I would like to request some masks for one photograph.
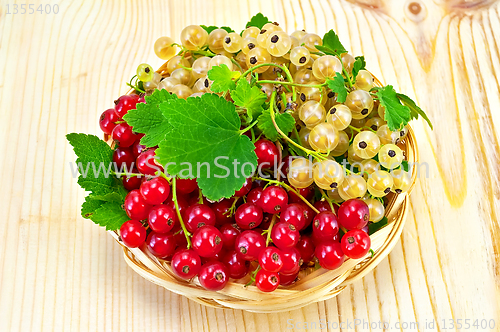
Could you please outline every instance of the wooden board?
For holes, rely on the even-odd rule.
[[[419,322],[419,331],[456,331],[450,321],[473,324],[476,319],[494,320],[499,330],[500,215],[500,154],[499,139],[500,117],[500,15],[498,1],[441,1],[421,0],[421,13],[411,14],[408,2],[391,0],[329,1],[257,1],[204,0],[166,1],[69,1],[49,2],[59,6],[59,14],[12,14],[14,5],[23,2],[2,0],[0,10],[0,158],[0,212],[0,331],[226,331],[282,331],[292,327],[303,328],[302,322],[329,321],[329,332],[343,321],[342,331],[354,330],[353,318],[375,324],[380,321],[390,323],[393,330],[406,330],[393,324]],[[253,14],[260,11],[291,31],[302,28],[321,34],[332,28],[338,32],[345,46],[355,55],[365,54],[370,70],[383,81],[392,83],[397,89],[417,99],[435,124],[433,132],[420,121],[413,123],[419,142],[421,160],[428,164],[429,178],[420,178],[411,199],[412,209],[400,241],[389,256],[374,271],[333,299],[290,312],[268,315],[206,308],[144,281],[125,265],[120,248],[105,231],[78,216],[84,194],[72,177],[69,163],[75,157],[64,136],[70,132],[100,133],[97,122],[100,113],[113,105],[113,100],[128,89],[123,83],[132,76],[138,63],[147,62],[157,68],[161,63],[152,50],[153,42],[162,35],[177,36],[187,24],[228,25],[239,31]],[[356,331],[371,330],[368,326],[358,325]],[[430,328],[433,320],[442,325]],[[381,331],[372,324],[371,331]]]

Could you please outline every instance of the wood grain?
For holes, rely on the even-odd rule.
[[[7,14],[6,6],[23,2],[2,0],[0,10],[0,135],[3,143],[0,147],[0,211],[4,212],[0,226],[0,331],[282,331],[291,326],[286,321],[291,318],[294,323],[328,321],[331,325],[323,330],[333,331],[332,324],[360,319],[370,322],[420,322],[419,331],[445,331],[444,327],[426,328],[425,322],[447,320],[447,331],[455,331],[449,319],[494,319],[499,327],[500,241],[500,111],[500,9],[497,1],[463,1],[421,0],[422,11],[415,16],[408,9],[409,2],[399,0],[237,1],[224,0],[148,1],[58,1],[59,14]],[[434,132],[419,121],[413,123],[419,142],[421,160],[428,164],[429,177],[419,179],[411,200],[412,210],[400,241],[389,256],[374,271],[333,299],[290,312],[270,315],[207,308],[146,282],[132,272],[123,261],[120,248],[106,232],[78,215],[84,194],[72,177],[69,163],[75,156],[63,136],[71,131],[99,134],[97,120],[100,113],[111,106],[114,99],[127,90],[124,82],[132,75],[138,63],[147,62],[157,68],[162,62],[153,55],[152,44],[162,35],[177,36],[187,24],[228,25],[239,31],[253,14],[260,11],[291,31],[302,28],[321,34],[332,28],[338,32],[347,49],[356,55],[364,54],[370,69],[376,76],[417,100],[434,122]],[[360,325],[355,331],[381,331],[377,328]],[[355,330],[352,325],[342,327],[343,331]]]

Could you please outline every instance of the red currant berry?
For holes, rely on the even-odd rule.
[[[258,188],[262,188],[262,189],[269,183],[264,180],[258,179],[257,179],[253,181],[253,189]]]
[[[161,204],[153,207],[150,211],[148,217],[148,223],[150,227],[154,232],[161,233],[166,233],[172,230],[175,224],[178,223],[178,218],[175,210],[168,206],[163,204]]]
[[[258,160],[257,161],[259,166],[263,169],[270,168],[276,165],[278,160],[279,152],[275,144],[270,141],[265,139],[262,139],[255,142],[255,152],[257,156]]]
[[[299,251],[294,247],[290,248],[284,249],[283,248],[281,258],[282,256],[283,265],[279,273],[285,275],[295,274],[299,271],[302,264],[302,260]]]
[[[297,250],[299,251],[304,263],[308,263],[309,262],[313,259],[315,251],[315,246],[311,237],[306,235],[302,235],[300,240],[299,241],[296,246]]]
[[[274,247],[268,247],[261,251],[259,258],[259,264],[261,267],[263,269],[270,272],[279,272],[283,265],[283,262],[281,258],[282,253],[278,248]]]
[[[269,186],[263,191],[260,199],[258,203],[264,212],[275,214],[281,212],[282,209],[285,208],[288,203],[288,194],[283,188],[275,186]]]
[[[220,227],[220,231],[222,235],[223,247],[227,250],[233,250],[235,247],[235,242],[237,237],[241,234],[241,230],[239,228],[236,224],[232,224],[226,223],[228,224],[225,224]]]
[[[144,178],[143,177],[133,176],[129,177],[123,176],[125,177],[122,177],[123,184],[126,190],[131,191],[137,189],[139,189],[142,182]],[[139,172],[135,169],[133,169],[132,171],[133,173],[137,173]]]
[[[307,228],[312,222],[313,218],[317,215],[316,214],[314,210],[313,211],[311,207],[304,203],[296,203],[300,205],[301,205],[304,211],[304,214],[306,222],[304,228],[303,226],[302,230]]]
[[[133,153],[136,159],[146,148],[146,146],[141,144],[140,142],[140,138],[138,138],[131,147]],[[139,137],[144,134],[140,134],[142,135],[138,135]]]
[[[216,222],[216,218],[214,213],[211,208],[207,205],[203,204],[196,204],[187,208],[184,214],[183,219],[187,229],[191,232],[195,232],[199,228],[203,226],[208,225],[214,226]]]
[[[113,153],[113,161],[116,165],[117,168],[122,170],[125,171],[131,171],[133,168],[136,159],[131,149],[132,148],[128,148],[118,147]]]
[[[153,232],[151,232],[148,237],[146,241],[148,248],[152,254],[158,257],[163,259],[169,257],[174,253],[176,246],[175,237],[171,234],[160,234]]]
[[[244,183],[242,187],[237,191],[235,192],[234,196],[237,197],[242,197],[246,195],[252,188],[252,182],[251,178],[247,178]]]
[[[238,207],[235,213],[235,220],[238,226],[243,229],[252,229],[258,227],[261,223],[263,219],[263,213],[261,208],[253,204],[249,203],[245,203]]]
[[[279,221],[272,229],[271,234],[271,238],[273,242],[278,248],[283,249],[293,247],[297,244],[300,238],[300,234],[298,229],[294,226],[285,221]]]
[[[264,190],[260,187],[256,187],[249,192],[247,196],[247,202],[250,203],[257,205],[263,191]]]
[[[185,211],[188,209],[189,205],[187,201],[183,196],[179,195],[177,195],[177,203],[181,216],[183,216]],[[170,207],[175,211],[176,209],[174,201],[172,201],[173,195],[170,195],[168,199],[166,200],[165,204]]]
[[[303,196],[306,200],[310,201],[314,196],[314,190],[312,186],[308,187],[299,189],[296,189],[302,197]],[[303,203],[303,200],[292,191],[290,191],[289,194],[289,201],[292,203]]]
[[[338,234],[339,230],[339,227],[337,218],[333,212],[322,212],[315,216],[313,223],[313,233],[315,238],[321,242],[324,241],[332,241],[334,236]]]
[[[341,242],[342,250],[347,257],[354,259],[358,259],[363,257],[369,252],[371,244],[370,238],[368,234],[362,230],[354,229],[355,230],[348,231],[342,238]]]
[[[288,286],[293,284],[294,283],[298,280],[298,271],[297,273],[288,275],[284,275],[280,273],[279,272],[280,281],[280,285],[284,286]]]
[[[232,199],[224,199],[212,205],[212,209],[215,214],[216,218],[216,224],[219,225],[223,225],[234,222],[234,214],[230,213],[231,212],[230,210],[233,204],[234,200]]]
[[[229,280],[228,271],[227,267],[222,263],[217,261],[213,261],[205,264],[201,267],[198,278],[200,283],[202,287],[209,290],[216,291],[222,290],[227,284]]]
[[[142,152],[141,153],[137,158],[136,162],[136,166],[140,173],[148,175],[154,175],[158,171],[162,171],[163,173],[163,168],[156,162],[155,153],[156,152],[152,149],[148,150],[146,150]]]
[[[158,177],[145,181],[141,184],[140,191],[144,199],[148,204],[155,205],[163,203],[168,197],[170,193],[170,186],[168,182],[164,177]]]
[[[113,140],[117,142],[120,147],[129,147],[134,143],[137,138],[137,137],[132,131],[132,127],[125,123],[120,123],[114,128],[111,135]]]
[[[320,213],[323,212],[333,212],[330,205],[329,204],[326,200],[320,200],[322,201],[317,201],[314,205],[314,206]]]
[[[305,227],[307,219],[306,220],[305,212],[301,204],[293,203],[286,206],[282,211],[280,215],[280,220],[285,221],[293,225],[296,229],[301,230]]]
[[[236,239],[235,244],[235,248],[242,256],[246,260],[250,261],[257,260],[261,251],[266,247],[266,241],[264,237],[258,232],[253,230],[246,230],[239,235]]]
[[[222,250],[223,244],[222,239],[222,235],[218,229],[213,226],[208,225],[200,228],[194,232],[191,240],[193,249],[202,257],[212,257],[216,254]]]
[[[187,241],[184,233],[179,224],[177,223],[179,229],[175,229],[178,227],[174,227],[174,229],[170,232],[174,233],[175,240],[177,245],[177,250],[187,249]]]
[[[273,215],[266,213],[264,213],[263,216],[263,220],[261,224],[260,223],[260,228],[263,229],[268,229],[271,223]]]
[[[142,220],[147,218],[150,210],[153,207],[145,201],[143,197],[138,190],[134,190],[129,192],[125,198],[124,209],[129,217],[136,220]]]
[[[115,127],[116,123],[119,119],[114,110],[115,109],[108,109],[101,114],[99,122],[100,127],[102,131],[106,134],[110,135]]]
[[[182,194],[188,194],[198,189],[198,185],[197,184],[196,179],[177,179],[176,182],[176,187],[178,192]]]
[[[341,247],[340,243],[331,241],[333,242],[324,242],[318,245],[315,250],[315,255],[318,260],[320,265],[325,269],[334,270],[340,267],[344,261],[344,254]]]
[[[208,262],[215,261],[222,261],[222,259],[227,252],[223,249],[221,251],[214,255],[210,257],[201,257],[202,265]]]
[[[135,248],[141,246],[145,242],[146,238],[146,230],[140,221],[136,220],[129,220],[123,224],[120,228],[120,236],[123,242],[127,247],[131,248]]]
[[[243,258],[237,251],[233,250],[228,252],[223,256],[221,260],[228,268],[228,274],[230,278],[237,279],[243,278],[248,272],[249,266],[249,262],[243,259]]]
[[[274,272],[272,272],[261,269],[257,273],[255,277],[255,279],[256,285],[258,289],[264,292],[271,292],[277,289],[277,288],[280,284],[280,279],[278,273]]]
[[[350,199],[341,204],[338,211],[339,222],[341,226],[342,226],[349,230],[354,229],[361,229],[366,226],[369,220],[369,209],[366,203],[359,199]]]
[[[198,254],[193,250],[189,250],[185,249],[176,252],[172,258],[171,265],[172,269],[176,275],[182,278],[187,280],[192,278],[197,275],[200,270],[201,266],[201,260]]]
[[[133,95],[122,95],[116,102],[115,109],[114,109],[118,117],[121,118],[130,110],[136,108],[136,105],[138,101],[138,98]]]

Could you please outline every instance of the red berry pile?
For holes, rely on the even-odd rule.
[[[120,236],[124,244],[131,248],[143,247],[157,257],[171,262],[172,270],[180,277],[188,280],[197,276],[201,285],[210,290],[222,290],[230,279],[241,279],[248,275],[261,291],[272,292],[280,285],[286,286],[296,282],[300,269],[313,266],[316,262],[325,269],[338,269],[346,258],[362,258],[370,251],[370,239],[368,235],[369,207],[362,199],[351,199],[338,206],[323,200],[314,201],[314,186],[298,189],[289,187],[286,181],[281,185],[248,178],[240,190],[236,191],[233,198],[212,202],[203,197],[195,179],[173,179],[154,175],[158,171],[164,171],[155,161],[155,148],[147,149],[139,143],[142,135],[133,133],[130,127],[120,120],[128,111],[144,100],[136,95],[126,95],[119,98],[114,109],[106,110],[100,118],[101,129],[113,139],[119,147],[114,150],[113,161],[134,170],[131,177],[123,177],[123,185],[129,192],[125,199],[124,208],[130,219],[120,227]],[[259,163],[273,168],[279,156],[279,149],[274,143],[266,139],[255,141],[255,150]],[[284,166],[290,163],[286,156],[283,160]]]

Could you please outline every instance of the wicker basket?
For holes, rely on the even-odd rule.
[[[371,236],[372,247],[375,255],[360,259],[347,259],[339,269],[335,270],[317,269],[309,268],[300,272],[298,281],[290,287],[285,288],[281,287],[270,293],[265,293],[258,290],[256,286],[244,286],[249,280],[248,276],[239,280],[231,280],[223,290],[217,292],[205,290],[199,283],[196,277],[189,281],[178,278],[173,272],[169,263],[154,256],[147,250],[131,249],[123,245],[116,231],[109,232],[123,247],[125,260],[132,269],[144,278],[175,293],[185,296],[199,303],[212,307],[238,309],[259,313],[272,313],[297,309],[312,303],[329,299],[337,295],[348,285],[361,278],[371,271],[383,259],[388,255],[398,240],[402,231],[408,211],[409,197],[416,180],[416,171],[412,172],[412,185],[407,193],[397,195],[392,193],[387,196],[386,216],[389,220],[388,225],[381,229]],[[418,161],[416,140],[413,130],[408,125],[408,134],[399,145],[402,149],[409,164]]]

